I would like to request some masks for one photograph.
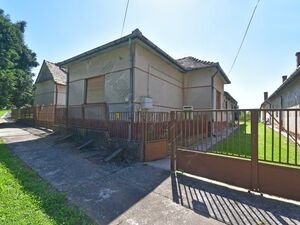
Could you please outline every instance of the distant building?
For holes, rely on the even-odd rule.
[[[223,105],[224,109],[238,109],[238,107],[239,109],[238,104],[237,100],[232,97],[228,92],[224,91],[224,104],[223,102],[224,106]]]
[[[239,108],[237,100],[232,97],[228,92],[224,91],[224,95],[223,108],[229,110],[237,109]],[[238,112],[230,111],[226,113],[224,111],[223,116],[223,118],[227,120],[227,115],[228,117],[228,121],[236,121],[238,118],[239,113]]]
[[[44,60],[42,65],[35,83],[34,102],[35,106],[39,105],[40,106],[45,105],[43,106],[54,105],[66,105],[66,72],[58,67],[56,64]]]
[[[268,92],[264,92],[264,101],[261,105],[262,109],[300,109],[300,52],[297,52],[296,55],[297,62],[296,66],[296,70],[289,76],[282,76],[282,83],[268,98]],[[283,127],[287,129],[287,121],[289,120],[289,128],[291,132],[295,131],[295,112],[290,112],[288,119],[287,112],[281,112],[281,122],[280,119],[280,111],[276,111],[274,115],[275,121],[280,121]],[[270,120],[272,116],[268,112],[265,116],[262,112],[261,118],[262,122],[266,116],[266,120]],[[300,127],[300,113],[297,121],[298,127]]]

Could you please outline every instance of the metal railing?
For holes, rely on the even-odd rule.
[[[285,164],[295,166],[300,166],[300,152],[299,131],[300,121],[298,117],[300,116],[300,109],[235,109],[233,110],[208,110],[188,112],[178,111],[175,118],[176,122],[176,144],[178,148],[202,152],[212,153],[249,159],[253,156],[254,146],[257,140],[258,160],[273,163]]]

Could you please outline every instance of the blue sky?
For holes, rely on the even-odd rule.
[[[124,30],[124,36],[136,28],[140,29],[144,35],[173,57],[178,58],[186,56],[193,56],[200,59],[219,62],[226,73],[228,73],[253,9],[258,0],[134,0],[130,0],[127,18]],[[37,53],[39,64],[45,59],[54,62],[61,61],[65,59],[111,41],[120,37],[124,12],[127,0],[55,0],[47,1],[29,0],[25,1],[15,0],[0,0],[0,7],[10,14],[12,21],[23,20],[27,22],[25,37],[26,42],[31,49]],[[239,57],[233,70],[229,76],[232,84],[224,86],[238,101],[241,108],[249,108],[258,107],[262,101],[264,91],[271,93],[281,84],[281,76],[291,74],[296,68],[295,52],[300,51],[300,0],[261,0]],[[33,71],[38,72],[39,67]]]

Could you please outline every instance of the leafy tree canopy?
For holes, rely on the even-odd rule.
[[[27,47],[24,41],[24,34],[27,22],[21,21],[14,23],[11,21],[9,15],[6,15],[2,9],[0,9],[0,108],[3,108],[13,106],[20,107],[26,104],[30,104],[32,101],[33,79],[32,81],[33,74],[31,72],[31,68],[38,66],[35,53]]]

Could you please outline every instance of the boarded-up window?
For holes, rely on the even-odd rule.
[[[105,83],[105,76],[99,76],[99,77],[87,79],[86,82],[86,103],[100,103],[105,101],[104,96],[105,98],[105,89],[104,91]]]
[[[216,109],[221,109],[221,93],[218,91],[216,91]]]

